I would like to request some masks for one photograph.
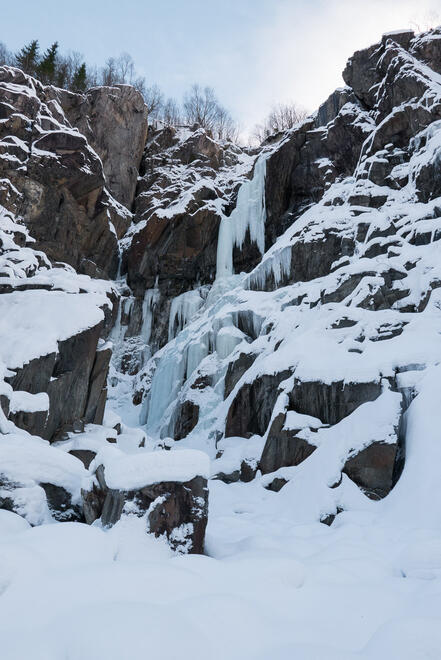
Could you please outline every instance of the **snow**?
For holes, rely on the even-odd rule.
[[[435,122],[414,139],[410,160],[394,167],[391,177],[408,178],[408,184],[391,188],[368,183],[361,174],[371,172],[375,162],[386,164],[393,147],[369,154],[378,129],[372,117],[349,102],[340,111],[369,133],[355,175],[329,186],[322,201],[303,213],[264,255],[266,151],[257,159],[242,153],[227,185],[228,169],[206,177],[172,164],[167,178],[175,196],[150,199],[149,215],[129,231],[130,237],[155,216],[170,219],[185,211],[199,190],[224,185],[225,197],[212,202],[221,218],[217,278],[210,290],[200,286],[173,299],[168,322],[168,344],[150,358],[150,342],[159,293],[158,285],[146,292],[142,306],[143,323],[138,343],[130,343],[120,317],[133,309],[134,297],[126,297],[112,336],[118,360],[126,347],[144,350],[138,375],[110,373],[111,392],[103,425],[89,424],[53,446],[16,428],[0,411],[0,500],[11,500],[22,516],[0,509],[0,632],[2,660],[75,660],[138,657],[251,660],[363,660],[440,658],[441,638],[441,434],[440,403],[441,308],[438,199],[425,204],[416,200],[416,178],[423,167],[439,162],[441,122]],[[48,290],[16,291],[0,296],[0,393],[7,395],[12,411],[35,412],[48,410],[47,394],[11,391],[9,370],[57,349],[56,343],[101,321],[112,285],[78,275],[69,267],[52,268],[43,254],[31,249],[32,239],[13,216],[0,208],[1,284],[46,286]],[[198,475],[209,477],[209,518],[204,556],[176,556],[165,540],[146,535],[146,520],[128,512],[111,530],[75,523],[55,524],[41,484],[50,483],[68,490],[75,504],[101,464],[109,487],[128,491],[162,481],[187,481]],[[268,433],[244,438],[222,436],[229,407],[243,384],[284,371],[291,374],[282,384],[272,415],[286,412],[284,425],[316,448],[304,463],[244,482],[225,484],[215,476],[238,472],[244,460],[256,470]],[[381,394],[330,427],[315,417],[286,409],[295,379],[323,384],[381,383]],[[341,471],[347,460],[373,444],[396,444],[398,427],[406,438],[406,461],[400,479],[384,500],[372,501]],[[337,260],[326,275],[307,281],[294,281],[293,249],[300,243],[322,242],[330,230],[355,243],[354,253]],[[243,245],[248,231],[264,258],[251,274],[233,274],[232,250]],[[199,406],[199,422],[186,438],[175,442],[171,437],[178,407],[188,399]],[[242,352],[255,358],[225,400],[223,391],[228,367]],[[430,88],[423,100],[429,108],[439,97],[439,79],[421,64],[418,79]],[[388,289],[402,294],[387,308],[369,303],[384,288],[393,268],[398,275]],[[350,196],[359,192],[388,198],[381,209],[351,205]],[[68,451],[86,449],[97,453],[88,472]],[[241,182],[236,208],[228,219],[224,214],[227,199]],[[146,392],[138,429],[139,407],[132,404],[134,388]],[[174,530],[174,539],[184,543],[191,531],[190,523]],[[278,493],[267,489],[276,477],[287,482]],[[364,240],[355,238],[359,221],[369,225]],[[415,61],[408,56],[400,73],[406,75]],[[176,149],[192,134],[183,128]],[[386,235],[391,222],[396,229],[393,243]],[[17,249],[16,232],[24,238],[27,246]],[[427,234],[432,242],[419,245],[416,238]],[[331,528],[319,521],[336,514]],[[33,96],[36,90],[20,87],[15,91]],[[379,256],[366,257],[372,247],[379,247]]]
[[[23,391],[16,390],[11,394],[10,401],[10,407],[9,405],[10,412],[14,413],[19,411],[31,413],[42,411],[49,411],[49,398],[47,393],[42,392],[37,394],[33,394]]]
[[[32,290],[1,294],[0,299],[0,335],[2,339],[0,346],[0,359],[11,368],[19,368],[36,357],[58,352],[58,342],[66,339],[101,322],[104,317],[101,307],[109,302],[104,294],[85,293],[81,295],[74,295],[61,291]],[[32,333],[32,342],[25,340]]]
[[[106,483],[110,489],[129,490],[135,490],[155,483],[176,481],[177,482],[187,482],[197,476],[208,477],[209,473],[209,461],[207,455],[203,452],[194,450],[166,451],[145,452],[128,455],[119,450],[112,447],[100,449],[94,461],[95,466],[103,465]]]

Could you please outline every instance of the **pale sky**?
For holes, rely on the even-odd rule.
[[[274,103],[294,101],[312,111],[337,87],[343,84],[341,73],[347,59],[353,52],[379,40],[383,32],[409,27],[416,22],[421,29],[441,23],[441,0],[16,0],[1,0],[1,40],[14,52],[33,38],[38,38],[43,49],[57,40],[62,51],[77,50],[92,64],[102,65],[108,57],[126,51],[132,55],[139,74],[145,76],[149,84],[158,83],[166,94],[180,98],[186,89],[195,82],[214,87],[219,99],[246,130],[264,117]]]

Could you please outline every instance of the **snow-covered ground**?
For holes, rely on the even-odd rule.
[[[352,494],[352,510],[339,514],[331,528],[318,522],[303,522],[294,479],[278,493],[266,490],[258,478],[248,484],[210,481],[210,515],[206,541],[206,555],[174,555],[164,540],[145,535],[145,520],[129,515],[106,532],[96,523],[91,526],[78,523],[49,524],[33,527],[16,514],[0,510],[0,621],[1,657],[5,660],[61,660],[111,660],[150,655],[166,660],[189,658],[215,660],[227,657],[234,659],[363,660],[394,660],[439,659],[441,646],[441,523],[439,466],[441,462],[441,419],[434,419],[434,411],[441,416],[440,367],[435,367],[418,383],[419,393],[407,410],[408,456],[401,480],[387,498],[375,502]]]
[[[328,185],[322,199],[299,216],[265,253],[265,163],[285,141],[268,146],[253,164],[252,156],[238,158],[229,190],[242,183],[232,215],[223,215],[224,199],[213,200],[220,214],[216,280],[180,294],[171,301],[166,335],[169,343],[152,355],[150,343],[155,306],[161,294],[158,285],[144,293],[139,334],[126,337],[122,308],[110,337],[114,345],[105,422],[77,428],[53,444],[16,427],[0,408],[2,497],[17,513],[0,509],[0,660],[122,660],[129,658],[231,660],[441,660],[441,334],[440,199],[421,195],[425,169],[435,173],[441,151],[441,121],[435,121],[412,137],[406,150],[381,143],[385,119],[394,119],[395,107],[382,122],[360,105],[346,103],[338,113],[366,126],[366,136],[355,172]],[[8,248],[1,257],[7,285],[24,280],[40,289],[6,291],[0,298],[0,394],[7,394],[11,412],[48,412],[46,393],[12,392],[7,371],[56,350],[59,342],[102,321],[111,292],[128,290],[124,277],[114,284],[92,279],[68,267],[52,268],[44,254],[15,243],[16,234],[27,233],[8,211],[0,209],[0,237]],[[146,534],[146,519],[128,511],[110,530],[99,523],[56,522],[42,485],[64,488],[73,507],[79,506],[98,466],[104,466],[107,486],[124,492],[167,481],[184,483],[196,476],[209,478],[209,514],[204,556],[174,553],[165,539]],[[372,445],[397,446],[405,438],[405,467],[388,495],[379,500],[344,472],[347,461]],[[355,406],[335,420],[319,419],[317,411],[300,412],[290,398],[297,382],[329,385],[371,385],[376,397],[354,395]],[[263,429],[229,437],[226,421],[241,390],[265,376],[285,375],[266,389],[275,396]],[[258,468],[274,419],[284,414],[284,427],[313,448],[306,459],[263,475]],[[408,112],[427,111],[441,102],[441,77],[399,51],[424,87],[418,103],[408,99]],[[152,212],[165,219],[183,212],[203,185],[215,187],[199,178],[184,186],[172,203],[153,188]],[[251,273],[234,273],[233,252],[245,246],[247,234],[263,257]],[[179,440],[173,440],[180,409],[187,402],[198,408],[197,423]],[[227,371],[243,353],[254,359],[226,393]],[[376,185],[367,175],[390,161],[389,185]],[[329,236],[342,240],[326,268],[316,268],[315,253],[326,263]],[[248,483],[232,480],[245,460],[256,472]],[[138,372],[121,365],[127,346],[139,362]],[[68,452],[85,450],[96,455],[88,467]],[[189,170],[172,163],[170,188]],[[121,243],[122,248],[148,221],[133,226]],[[304,253],[309,273],[294,272]],[[284,482],[278,493],[268,488],[276,479]]]

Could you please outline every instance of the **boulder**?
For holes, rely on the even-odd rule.
[[[100,517],[103,526],[111,526],[118,522],[123,514],[133,514],[146,517],[146,531],[158,536],[166,536],[172,548],[185,553],[203,553],[205,531],[208,513],[208,490],[207,486],[208,464],[208,457],[200,452],[189,450],[171,452],[166,450],[126,456],[114,449],[107,455],[111,458],[100,463],[100,454],[96,459],[95,481],[90,489],[82,492],[85,521],[90,524]]]
[[[346,462],[342,471],[353,481],[372,499],[380,499],[386,496],[392,488],[395,482],[395,477],[398,446],[398,441],[395,443],[388,443],[376,442],[350,457]]]

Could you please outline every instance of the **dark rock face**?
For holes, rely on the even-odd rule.
[[[422,35],[414,40],[412,44],[411,52],[424,61],[430,68],[438,73],[441,73],[441,41],[440,37],[441,33],[441,29],[439,27],[431,31],[430,36],[432,38],[424,38],[430,35],[427,34]]]
[[[106,186],[117,201],[130,209],[134,198],[139,168],[147,136],[147,109],[141,94],[131,85],[116,85],[112,87],[99,87],[91,89],[85,94],[76,94],[62,90],[55,90],[55,94],[71,124],[87,137],[89,143],[99,156],[103,164]]]
[[[175,424],[175,428],[173,436],[175,440],[180,440],[188,435],[198,423],[199,415],[199,406],[192,401],[188,400],[181,405],[179,410],[177,419]]]
[[[220,220],[216,213],[208,209],[202,209],[193,213],[189,212],[173,218],[172,222],[167,218],[151,218],[145,228],[135,235],[127,255],[128,281],[135,293],[154,287],[156,277],[159,276],[159,284],[167,297],[174,297],[191,288],[199,276],[203,275],[203,283],[214,281],[216,265],[217,237]]]
[[[117,270],[118,252],[116,237],[109,223],[109,216],[115,219],[119,214],[104,187],[105,179],[102,165],[97,155],[90,147],[85,136],[73,131],[68,122],[54,102],[54,89],[45,87],[19,70],[8,67],[0,67],[0,93],[2,101],[9,106],[8,117],[0,126],[0,140],[4,146],[0,154],[7,153],[7,158],[0,157],[0,175],[12,183],[6,202],[8,210],[22,217],[37,242],[37,248],[42,250],[53,260],[68,263],[80,272],[96,277],[114,276]]]
[[[259,464],[260,469],[263,475],[277,470],[281,467],[295,466],[299,464],[310,456],[316,448],[305,440],[301,438],[297,437],[298,430],[285,429],[284,425],[286,414],[281,412],[274,420],[271,426],[263,451]]]
[[[229,363],[225,379],[224,394],[224,398],[227,398],[234,388],[237,383],[244,374],[252,365],[257,355],[250,353],[241,353],[235,361]]]
[[[32,393],[46,392],[49,397],[49,414],[27,416],[22,413],[11,415],[12,420],[20,427],[46,439],[53,440],[76,425],[90,422],[101,423],[105,405],[107,371],[111,354],[111,350],[97,351],[98,342],[102,328],[102,323],[58,343],[58,353],[36,358],[16,371],[9,381],[14,390],[22,390]]]
[[[290,376],[290,370],[270,375],[264,375],[257,378],[254,382],[244,384],[235,397],[229,409],[226,421],[225,432],[226,437],[236,436],[245,437],[255,434],[263,435],[268,425],[278,394],[278,388],[281,382]]]
[[[346,462],[343,471],[353,481],[372,499],[380,499],[386,496],[390,491],[394,484],[394,472],[396,463],[398,444],[394,443],[389,444],[377,442],[367,447],[351,458]]]
[[[290,407],[298,413],[305,414],[318,418],[325,424],[336,424],[355,410],[362,403],[375,400],[381,394],[381,382],[354,383],[339,381],[328,384],[318,381],[301,381],[296,379],[290,397]]]
[[[109,489],[106,484],[103,466],[99,466],[96,473],[98,485],[89,491],[83,491],[83,508],[86,521],[90,524],[99,517],[104,526],[112,526],[119,520],[125,508],[141,516],[147,513],[147,530],[157,536],[165,535],[173,548],[180,551],[199,554],[203,554],[205,532],[208,512],[208,495],[207,480],[198,476],[187,482],[164,482],[146,486],[135,491],[122,491]]]

